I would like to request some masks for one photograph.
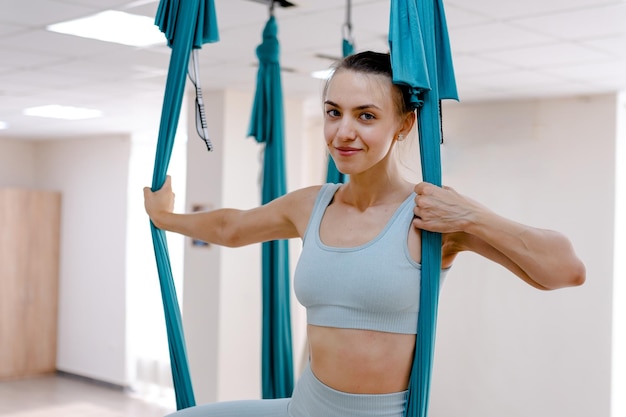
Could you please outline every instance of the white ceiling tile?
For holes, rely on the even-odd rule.
[[[551,42],[552,39],[544,35],[537,34],[502,23],[491,23],[483,25],[458,28],[456,31],[450,34],[450,38],[451,48],[453,53],[476,53],[486,51],[506,49],[532,45],[536,45]]]
[[[225,84],[226,83],[240,86],[243,84],[254,86],[256,79],[258,68],[254,66],[250,65],[243,66],[238,63],[233,63],[210,67],[201,69],[201,80],[203,89],[223,89]]]
[[[111,9],[114,9],[124,11],[130,13],[149,17],[154,18],[158,9],[159,1],[155,0],[147,1],[149,0],[137,0],[139,1],[125,2],[127,4],[123,6],[119,6]]]
[[[544,15],[551,15],[557,12],[567,11],[580,9],[585,10],[591,8],[596,7],[600,4],[619,3],[619,1],[604,0],[526,0],[522,1],[502,0],[498,1],[490,0],[475,0],[471,1],[461,0],[454,0],[446,2],[446,4],[484,15],[500,19],[510,19],[528,16]]]
[[[449,29],[458,28],[465,26],[473,26],[493,22],[493,19],[486,16],[480,13],[469,11],[462,6],[456,6],[450,2],[444,3],[447,23]]]
[[[216,63],[225,62],[236,60],[240,62],[246,60],[251,63],[257,60],[255,52],[256,48],[261,42],[262,25],[260,28],[252,27],[243,28],[240,30],[231,30],[223,31],[219,42],[211,44],[204,45],[200,53],[201,60],[209,65]],[[279,33],[279,41],[282,40]]]
[[[259,3],[250,1],[236,0],[215,0],[215,6],[218,22],[218,27],[221,32],[225,30],[242,27],[255,26],[261,28],[269,16],[267,7]],[[282,16],[279,13],[278,17]]]
[[[581,42],[581,44],[599,50],[606,52],[608,54],[619,57],[626,57],[626,35],[620,35],[618,36],[613,36],[601,38],[597,38],[586,40]]]
[[[578,10],[529,18],[515,21],[516,25],[541,33],[547,34],[560,39],[571,40],[578,40],[596,37],[612,36],[620,34],[626,34],[626,3],[622,1],[608,5],[599,5],[595,8]]]
[[[548,85],[556,81],[557,77],[542,74],[535,72],[523,70],[515,70],[513,71],[509,71],[496,73],[485,75],[468,76],[468,80],[470,80],[477,85],[493,88],[508,88],[508,89],[521,86],[541,86]]]
[[[0,65],[16,70],[18,69],[36,67],[62,62],[63,58],[53,54],[42,53],[35,51],[29,51],[0,46],[0,50],[2,51],[2,60]],[[0,85],[2,84],[2,80],[0,77]]]
[[[52,55],[65,58],[70,57],[92,56],[100,54],[111,54],[124,49],[131,49],[132,47],[112,43],[51,32],[43,30],[34,30],[21,34],[0,38],[0,48],[4,47],[26,51],[41,53],[45,55]]]
[[[465,103],[475,101],[483,101],[496,100],[508,98],[511,98],[511,93],[506,90],[492,89],[485,89],[484,87],[480,87],[464,86],[459,89],[459,98],[461,103]],[[445,112],[444,114],[444,124],[445,122]],[[444,137],[445,135],[445,125],[444,127]]]
[[[592,62],[598,60],[603,61],[607,61],[611,59],[607,53],[602,52],[574,44],[568,43],[552,43],[554,44],[512,49],[481,54],[482,57],[492,60],[521,68],[530,69],[539,69],[588,62]]]
[[[79,5],[89,7],[89,8],[103,10],[121,8],[129,4],[136,3],[136,1],[128,0],[56,0],[60,3],[64,3],[72,5]],[[153,0],[149,3],[154,3],[158,4],[158,0]]]
[[[64,74],[69,77],[77,83],[93,84],[102,83],[110,81],[124,81],[128,79],[135,79],[166,74],[166,69],[161,70],[149,67],[139,67],[122,63],[118,66],[113,66],[109,65],[105,66],[99,63],[85,60],[75,60],[71,61],[66,61],[60,64],[48,67],[45,73],[51,75],[60,74]]]
[[[524,99],[536,97],[558,97],[562,96],[591,94],[599,90],[598,86],[585,82],[578,82],[549,77],[544,78],[522,74],[514,72],[515,73],[504,74],[500,77],[495,78],[495,82],[488,82],[484,79],[473,79],[459,87],[459,94],[461,101],[468,101],[492,99]]]
[[[325,69],[329,68],[334,62],[334,60],[322,58],[316,56],[306,51],[287,55],[282,57],[281,62],[281,66],[287,67],[308,75],[311,71],[309,70],[310,68]],[[328,55],[340,59],[342,54],[338,47],[334,48],[329,48],[323,52],[325,56],[327,52]]]
[[[356,42],[379,38],[386,39],[388,35],[389,24],[390,2],[375,2],[371,3],[353,6],[352,15],[353,36]],[[345,15],[339,14],[339,18],[341,23],[332,34],[338,39],[342,39],[343,31],[343,25],[345,22]]]
[[[0,19],[0,37],[4,37],[10,35],[18,34],[19,33],[28,30],[28,29],[25,25],[21,25],[8,23],[2,23]]]
[[[28,107],[34,106],[33,101],[33,96],[23,95],[5,95],[0,92],[0,119],[3,119],[9,115],[17,115],[21,114],[22,109]]]
[[[3,13],[0,17],[0,21],[5,22],[9,22],[26,25],[30,27],[41,27],[49,24],[77,18],[93,13],[93,9],[84,6],[74,5],[52,0],[36,0],[36,5],[31,1],[0,0],[0,9]]]
[[[587,94],[594,91],[596,87],[591,84],[585,83],[566,81],[554,81],[554,82],[539,85],[540,88],[528,88],[528,85],[514,86],[509,90],[510,94],[514,95],[519,98],[544,97],[554,97],[568,95],[574,95]]]
[[[606,92],[626,91],[626,76],[623,74],[621,74],[619,80],[618,78],[614,79],[600,78],[594,81],[593,84],[599,87],[596,91],[602,91],[602,88]]]
[[[282,53],[288,53],[292,51],[305,50],[310,50],[314,51],[321,46],[336,45],[341,38],[341,34],[340,29],[344,21],[344,16],[335,10],[315,14],[315,20],[306,16],[296,16],[292,18],[283,20],[279,22],[281,46]],[[319,21],[324,22],[325,27],[329,30],[320,31]]]
[[[87,65],[92,66],[88,73],[92,73],[96,75],[107,72],[123,73],[126,72],[132,77],[132,72],[158,72],[167,71],[170,59],[170,55],[161,53],[152,48],[145,49],[131,49],[120,51],[114,54],[99,54],[88,57],[81,60]]]
[[[3,89],[7,91],[26,92],[31,92],[39,90],[56,89],[63,87],[78,87],[85,84],[86,80],[79,80],[70,74],[65,74],[61,72],[55,73],[49,72],[43,73],[40,71],[24,70],[4,75],[2,76],[3,82]]]
[[[592,82],[594,83],[603,82],[608,79],[613,80],[619,80],[626,81],[626,59],[622,58],[608,61],[598,62],[592,62],[576,65],[572,65],[561,67],[544,69],[542,72],[563,78],[572,80]]]
[[[467,76],[485,74],[510,70],[512,66],[488,60],[472,55],[459,55],[453,58],[454,71],[457,76]]]

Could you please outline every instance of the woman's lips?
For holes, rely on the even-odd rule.
[[[341,156],[350,156],[355,154],[359,152],[361,150],[357,148],[345,147],[337,147],[336,150]]]

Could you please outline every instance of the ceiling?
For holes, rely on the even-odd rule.
[[[46,31],[46,25],[89,15],[104,10],[119,10],[154,17],[159,3],[155,0],[0,0],[0,119],[9,126],[0,132],[0,137],[31,139],[59,138],[101,133],[153,131],[158,124],[170,50],[165,46],[138,48],[54,33]],[[462,101],[469,101],[604,93],[626,89],[626,0],[444,0],[460,97]],[[319,97],[321,82],[310,77],[310,71],[328,68],[331,60],[316,57],[317,54],[340,56],[342,27],[345,20],[345,0],[292,0],[298,7],[277,8],[284,94]],[[221,42],[207,45],[200,51],[203,89],[232,89],[253,91],[256,76],[255,53],[268,12],[266,6],[249,0],[215,0]],[[353,0],[352,15],[353,34],[357,50],[371,49],[386,52],[389,0]],[[65,121],[22,115],[23,108],[48,104],[61,104],[102,110],[105,117],[80,121]]]

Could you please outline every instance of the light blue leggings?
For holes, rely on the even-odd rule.
[[[387,394],[353,394],[337,391],[327,386],[317,379],[308,366],[295,387],[292,398],[269,400],[256,400],[234,401],[209,404],[188,408],[172,414],[168,417],[402,417],[406,401],[407,391]]]

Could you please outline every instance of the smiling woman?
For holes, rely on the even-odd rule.
[[[390,68],[385,68],[375,54],[365,53],[347,58],[335,70],[333,77],[326,83],[324,106],[325,115],[324,132],[329,152],[340,171],[346,174],[366,170],[358,164],[378,163],[394,148],[390,145],[397,140],[403,140],[410,132],[415,122],[415,113],[406,109],[401,90],[388,82]],[[396,109],[389,113],[388,109]]]
[[[472,251],[503,266],[532,286],[545,290],[583,284],[586,272],[567,238],[560,233],[534,228],[503,218],[482,205],[448,188],[426,183],[413,184],[403,178],[392,152],[400,137],[409,134],[415,123],[415,112],[406,110],[402,90],[391,82],[391,65],[388,53],[362,52],[342,61],[329,82],[325,94],[324,137],[339,170],[351,175],[347,184],[328,184],[300,189],[252,210],[220,209],[200,213],[178,214],[172,212],[174,198],[169,177],[160,191],[144,190],[146,210],[157,227],[219,245],[234,247],[278,239],[302,238],[303,250],[294,276],[296,295],[307,310],[309,362],[290,399],[233,402],[192,407],[178,412],[176,416],[284,416],[299,417],[352,415],[361,417],[400,416],[404,413],[416,339],[420,288],[422,231],[443,233],[441,265],[447,271],[460,251]]]

